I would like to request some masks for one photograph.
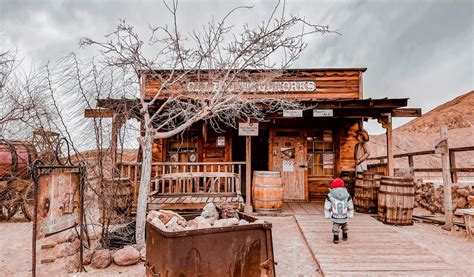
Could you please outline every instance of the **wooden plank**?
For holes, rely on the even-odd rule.
[[[288,202],[289,208],[290,206],[294,213],[295,214],[309,214],[301,207],[300,203],[294,202]]]
[[[386,272],[396,272],[401,275],[423,275],[436,272],[452,270],[451,266],[441,258],[403,236],[390,226],[384,225],[368,215],[356,213],[355,217],[349,223],[349,242],[342,241],[335,247],[332,241],[331,222],[320,215],[295,215],[295,219],[302,233],[321,269],[324,276],[335,275],[339,276],[370,275],[384,276]],[[310,207],[306,204],[300,204],[306,211],[316,209]],[[292,203],[294,209],[296,203]]]
[[[99,109],[85,109],[84,112],[84,117],[87,118],[111,118],[113,115],[113,111],[109,109],[97,108]]]
[[[397,108],[399,109],[394,109],[392,112],[392,117],[421,117],[422,113],[421,108]]]

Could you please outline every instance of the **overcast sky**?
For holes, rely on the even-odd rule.
[[[430,1],[426,0],[394,1],[349,1],[287,0],[287,11],[304,17],[314,23],[327,25],[343,34],[335,35],[314,36],[305,52],[295,67],[368,67],[364,77],[364,97],[380,98],[385,97],[410,97],[409,106],[422,108],[425,112],[446,101],[474,89],[474,0]],[[86,36],[100,39],[117,25],[119,19],[125,19],[143,34],[147,35],[148,25],[163,25],[170,20],[161,1],[103,0],[80,0],[74,1],[48,0],[0,0],[0,50],[16,48],[27,64],[41,65],[49,60],[53,61],[72,51],[77,51],[79,38]],[[232,19],[235,24],[256,24],[270,13],[275,1],[179,1],[179,23],[185,32],[206,23],[213,15],[218,19],[231,8],[241,4],[254,5],[253,10],[242,12]],[[373,134],[380,131],[374,123],[367,126]],[[404,120],[396,120],[395,125],[403,124]]]

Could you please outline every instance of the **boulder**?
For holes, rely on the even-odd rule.
[[[212,227],[208,221],[203,217],[201,216],[199,216],[195,218],[194,219],[187,222],[187,226],[186,229],[188,230],[199,229],[208,228]]]
[[[140,253],[138,250],[131,246],[125,246],[125,247],[116,251],[113,255],[113,259],[114,263],[118,265],[123,266],[133,265],[139,262],[140,258]]]
[[[74,244],[70,242],[66,242],[64,243],[63,243],[56,245],[53,252],[55,257],[58,258],[71,256],[77,253],[79,249],[79,248],[74,245]]]
[[[166,231],[166,229],[167,229],[165,225],[161,220],[157,218],[153,218],[151,221],[151,225],[152,224],[156,227],[162,230]]]
[[[147,216],[147,219],[150,223],[154,218],[158,218],[159,219],[166,225],[172,218],[177,217],[178,217],[178,219],[185,221],[185,219],[177,213],[172,211],[166,210],[161,210],[159,211],[153,210],[149,212]]]
[[[239,221],[239,225],[246,225],[250,223],[246,220],[242,219]]]
[[[98,269],[102,269],[107,267],[111,264],[112,260],[111,254],[110,250],[106,249],[101,249],[103,250],[98,250],[93,254],[91,262],[91,266]]]
[[[140,250],[139,254],[140,252],[140,258],[142,261],[146,261],[146,247],[144,247]]]
[[[214,204],[213,203],[210,203],[206,204],[202,211],[201,216],[206,219],[209,223],[209,224],[213,225],[215,220],[216,221],[219,217],[219,214]]]
[[[171,232],[182,231],[186,226],[186,221],[177,217],[173,217],[165,226],[166,226],[166,230]]]
[[[456,207],[460,208],[462,208],[460,209],[465,208],[466,203],[466,199],[463,197],[459,197],[461,198],[456,199],[455,204],[456,202]]]
[[[94,254],[95,250],[92,250],[84,248],[83,257],[83,263],[84,265],[88,265],[91,264],[92,258]]]
[[[239,225],[239,220],[235,218],[228,218],[226,219],[220,219],[215,221],[213,226],[216,227],[223,227]]]
[[[221,219],[234,218],[239,219],[239,217],[238,212],[230,207],[227,202],[219,203],[219,204],[218,208],[220,212],[220,217]]]

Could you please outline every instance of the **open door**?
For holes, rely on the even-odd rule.
[[[283,183],[283,196],[284,200],[305,200],[305,185],[306,155],[305,141],[302,131],[292,131],[272,130],[270,137],[271,150],[270,165],[271,170],[280,172]]]

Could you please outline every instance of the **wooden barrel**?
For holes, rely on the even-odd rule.
[[[380,175],[368,172],[365,172],[361,175],[356,178],[354,198],[354,207],[357,212],[366,213],[377,213],[377,195],[380,184]]]
[[[28,178],[30,172],[29,167],[33,161],[36,157],[36,152],[34,147],[31,143],[27,142],[10,141],[0,140],[0,179],[6,179],[15,177],[18,178]]]
[[[281,208],[283,203],[283,187],[282,180],[280,176],[280,172],[276,171],[254,171],[253,176],[252,191],[253,201],[253,205],[256,212],[275,213],[281,212]]]
[[[415,190],[413,179],[409,178],[395,177],[382,176],[378,196],[378,217],[383,223],[395,225],[412,225],[413,223],[412,217],[413,213]]]

